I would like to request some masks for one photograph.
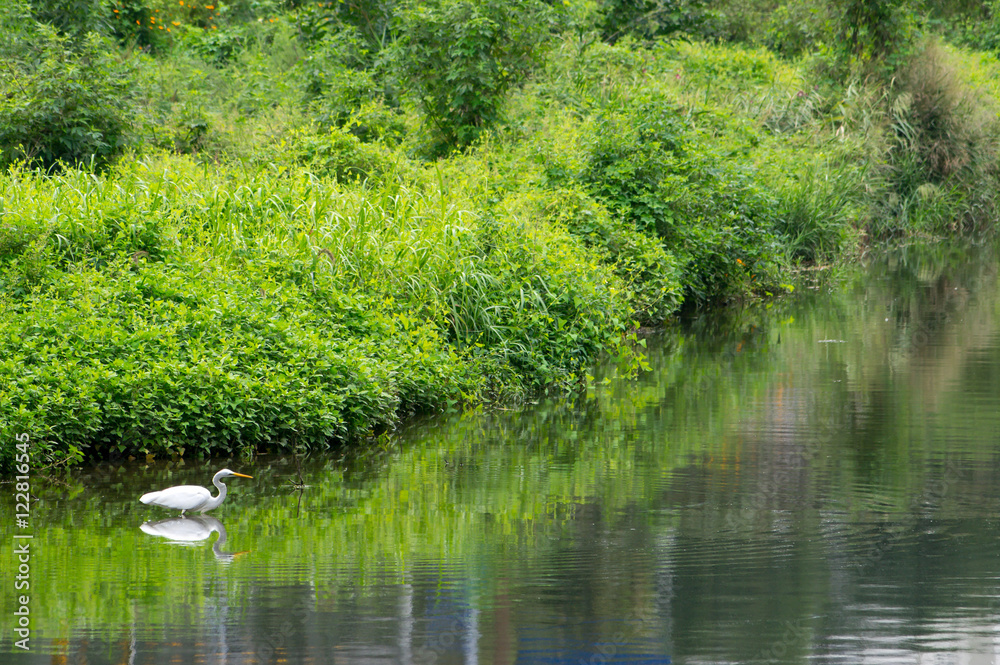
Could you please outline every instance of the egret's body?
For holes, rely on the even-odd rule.
[[[252,478],[252,476],[236,473],[226,468],[217,472],[213,478],[213,483],[219,490],[218,496],[213,497],[208,489],[200,486],[186,485],[173,487],[158,491],[147,493],[140,497],[140,502],[150,505],[156,505],[181,511],[181,516],[186,511],[198,511],[203,513],[219,506],[224,500],[227,494],[227,486],[221,482],[221,478],[231,476],[246,478]]]

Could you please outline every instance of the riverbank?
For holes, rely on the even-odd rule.
[[[553,20],[530,54],[473,51],[453,87],[473,95],[462,101],[407,64],[440,56],[427,25],[465,25],[453,2],[441,16],[406,16],[396,49],[377,48],[343,15],[306,31],[321,10],[306,7],[241,18],[201,20],[198,8],[159,23],[178,29],[176,40],[149,41],[143,55],[94,37],[78,41],[23,22],[5,48],[31,43],[51,63],[8,78],[3,137],[16,133],[22,143],[2,146],[9,168],[0,179],[0,441],[28,432],[35,444],[35,466],[119,456],[170,456],[318,447],[376,436],[409,415],[519,399],[541,390],[572,390],[586,383],[588,366],[603,352],[615,357],[626,376],[644,366],[635,328],[662,325],[684,307],[709,307],[791,291],[795,266],[843,260],[860,246],[907,236],[989,232],[995,214],[997,59],[923,35],[910,41],[906,66],[885,78],[886,54],[844,59],[820,45],[790,55],[760,44],[606,37]],[[84,132],[64,110],[46,120],[45,96],[65,84],[63,70],[84,81],[101,73],[109,86],[85,85],[76,108],[90,109]],[[0,472],[10,473],[13,448],[1,447]],[[511,79],[476,67],[484,62],[506,67]]]

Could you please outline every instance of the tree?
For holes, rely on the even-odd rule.
[[[603,0],[600,10],[602,17],[600,26],[603,40],[613,43],[628,34],[634,34],[643,38],[654,38],[691,30],[699,26],[705,19],[707,0]]]
[[[478,0],[435,0],[431,2],[413,2],[401,14],[399,62],[404,80],[410,85],[427,119],[445,147],[466,146],[501,119],[503,105],[508,92],[523,81],[537,61],[541,45],[548,36],[548,7],[538,0],[511,0],[503,2],[482,2]]]
[[[833,5],[839,17],[837,42],[844,51],[843,55],[855,60],[868,67],[882,63],[909,47],[913,38],[912,16],[908,9],[907,0],[834,0]]]
[[[0,166],[20,161],[49,169],[59,164],[94,163],[99,168],[121,154],[132,142],[138,115],[133,97],[136,86],[134,60],[115,52],[115,45],[108,39],[91,32],[74,45],[68,37],[59,35],[52,26],[37,23],[20,15],[0,15],[0,30],[5,36],[0,42],[0,151]]]

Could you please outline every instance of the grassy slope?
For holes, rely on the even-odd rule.
[[[344,130],[315,130],[289,86],[276,84],[299,67],[294,45],[248,50],[227,74],[182,56],[145,62],[147,101],[160,142],[195,152],[188,156],[150,150],[99,175],[72,170],[51,178],[13,168],[0,179],[0,442],[28,431],[43,459],[247,450],[275,446],[317,446],[378,432],[407,414],[475,401],[513,398],[549,385],[576,386],[597,354],[611,351],[628,370],[639,364],[624,336],[637,323],[656,324],[673,314],[684,301],[708,303],[779,292],[794,262],[832,260],[853,248],[869,224],[873,197],[888,199],[885,173],[871,166],[885,160],[887,120],[871,90],[856,87],[825,94],[812,84],[805,65],[788,64],[764,50],[680,43],[643,48],[625,41],[581,50],[571,38],[554,46],[544,68],[509,102],[510,123],[469,151],[427,165],[410,158],[423,140],[414,114],[394,116],[406,131],[404,143],[362,143]],[[954,53],[966,78],[995,81],[996,60]],[[177,139],[193,107],[204,122],[194,147]],[[11,457],[2,447],[0,471],[9,471]]]

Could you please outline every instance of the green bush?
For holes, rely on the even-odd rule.
[[[702,87],[732,87],[744,89],[771,84],[775,79],[780,63],[773,53],[762,48],[753,50],[722,45],[712,48],[684,48],[685,54],[683,65],[685,75]]]
[[[774,234],[774,197],[756,183],[752,171],[739,163],[737,151],[717,152],[722,146],[703,139],[686,125],[679,107],[666,98],[652,95],[636,97],[617,109],[607,109],[598,120],[589,163],[583,177],[594,196],[641,231],[656,235],[681,263],[686,296],[696,301],[727,299],[751,291],[775,288],[784,253]]]
[[[81,40],[89,33],[107,34],[110,28],[109,15],[105,3],[101,0],[28,0],[33,18],[40,23],[52,26],[62,36],[68,37],[75,43]]]
[[[372,54],[389,45],[393,38],[392,24],[399,4],[398,0],[353,0],[349,2],[300,2],[288,3],[298,5],[293,14],[293,20],[301,37],[306,43],[317,45],[327,41],[334,35],[347,31],[357,34],[364,41],[366,51]]]
[[[541,43],[548,37],[547,6],[539,0],[513,0],[509,2],[482,3],[471,0],[436,0],[432,2],[414,2],[402,13],[400,47],[397,62],[413,96],[423,111],[426,121],[444,149],[469,145],[483,132],[499,122],[508,92],[523,81],[538,59]]]
[[[110,27],[110,34],[124,45],[133,45],[140,48],[149,49],[160,49],[166,42],[165,36],[155,23],[149,20],[154,15],[147,0],[117,0],[110,3],[111,10]]]
[[[97,167],[104,167],[136,143],[138,114],[133,97],[136,84],[136,63],[129,56],[116,53],[110,41],[90,32],[75,49],[48,26],[38,26],[29,34],[23,34],[21,42],[0,73],[0,166],[20,161],[49,169],[59,164],[93,163]]]
[[[621,217],[609,215],[607,210],[582,191],[575,189],[561,189],[536,197],[537,216],[565,228],[598,253],[628,288],[632,315],[642,325],[659,325],[676,312],[683,298],[680,269],[676,260],[657,239],[639,231]]]
[[[761,40],[768,48],[786,58],[794,58],[814,50],[820,45],[831,41],[831,27],[832,19],[829,4],[822,2],[804,2],[792,1],[780,5],[768,16],[764,25],[764,36]]]
[[[905,66],[917,35],[917,22],[910,0],[831,0],[832,10],[836,27],[834,46],[839,68],[843,76],[857,70],[866,75],[874,75],[886,84],[890,83],[900,66]]]
[[[617,102],[622,93],[621,89],[640,84],[649,59],[647,51],[636,47],[632,38],[626,37],[612,46],[601,42],[587,43],[585,47],[574,41],[564,40],[550,51],[544,68],[535,75],[532,82],[533,91],[544,100],[563,104],[585,118],[596,109]]]
[[[785,3],[780,0],[711,0],[710,5],[712,20],[705,23],[699,35],[709,41],[725,43],[738,43],[756,46],[763,44],[765,37],[765,28],[776,12],[780,12]]]
[[[314,97],[310,104],[310,114],[323,127],[342,127],[347,123],[351,116],[361,105],[377,96],[379,88],[370,72],[362,70],[346,68],[339,68],[332,71],[324,72],[324,80],[325,88],[321,94]]]
[[[435,385],[434,404],[449,394],[440,387],[453,379],[446,374],[459,366],[446,347],[435,344],[435,331],[424,324],[405,327],[367,302],[260,275],[211,275],[195,267],[123,260],[99,271],[79,269],[24,300],[0,302],[4,333],[0,338],[0,412],[5,413],[0,437],[23,431],[61,455],[85,455],[92,458],[112,455],[171,454],[186,450],[191,454],[264,447],[321,446],[362,436],[374,427],[390,424],[400,410],[428,407],[422,384]]]
[[[946,32],[958,42],[980,50],[996,52],[1000,49],[1000,0],[986,0],[985,2],[977,3],[971,11],[963,12],[945,24]]]
[[[602,38],[612,44],[626,35],[633,35],[639,38],[648,39],[668,36],[682,32],[696,32],[709,17],[706,11],[707,0],[603,0],[600,4],[600,27]]]
[[[400,154],[379,143],[364,143],[346,129],[333,127],[325,131],[296,133],[291,146],[300,164],[316,175],[335,178],[345,182],[357,180],[381,181],[387,179],[405,178],[409,169],[408,160]]]
[[[472,244],[438,283],[448,311],[453,338],[458,347],[485,363],[515,370],[505,383],[527,386],[532,392],[554,384],[573,388],[582,381],[587,364],[601,351],[623,352],[623,334],[630,326],[628,296],[604,265],[584,251],[580,242],[564,232],[544,225],[529,225],[501,213],[485,212],[474,229]]]

